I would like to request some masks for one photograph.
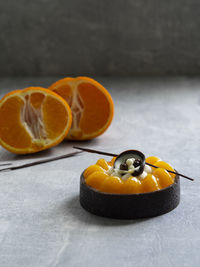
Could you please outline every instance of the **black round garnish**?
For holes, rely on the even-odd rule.
[[[133,167],[137,167],[141,165],[141,160],[140,159],[136,159],[133,164],[135,166]]]
[[[125,168],[125,164],[128,167],[126,163],[127,159],[129,159],[134,158],[135,160],[133,164],[135,168],[137,168],[138,169],[133,171],[132,176],[138,176],[142,174],[144,170],[145,162],[145,157],[143,153],[139,151],[135,150],[127,150],[118,155],[116,159],[115,160],[114,164],[114,168],[117,168],[122,170],[122,168]],[[129,168],[125,169],[128,170],[128,169]]]
[[[128,165],[126,163],[122,163],[120,166],[120,170],[128,170]]]

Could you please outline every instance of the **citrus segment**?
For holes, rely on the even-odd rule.
[[[43,104],[43,121],[45,125],[46,132],[48,136],[48,138],[52,139],[56,139],[65,129],[68,119],[68,111],[64,105],[60,105],[60,102],[55,98],[50,97],[52,96],[47,96]]]
[[[31,137],[23,126],[20,120],[21,112],[21,110],[24,104],[23,100],[20,97],[16,96],[16,97],[9,98],[8,100],[2,103],[2,105],[0,104],[0,139],[3,143],[8,144],[12,147],[15,148],[23,149],[31,145]],[[15,129],[14,131],[12,130]]]
[[[157,168],[154,172],[153,174],[157,179],[158,183],[162,189],[163,188],[168,187],[170,185],[174,183],[174,179],[171,176],[165,169],[161,168]]]
[[[96,165],[98,165],[103,168],[103,169],[107,171],[109,168],[107,161],[104,159],[99,159],[96,163]]]
[[[158,184],[157,180],[154,175],[150,174],[148,174],[144,179],[142,182],[142,192],[152,192],[160,189],[159,185]]]
[[[124,183],[123,182],[119,177],[113,176],[108,176],[108,178],[104,180],[104,181],[99,189],[101,191],[107,193],[122,193],[123,191],[123,187]]]
[[[113,166],[116,159],[116,157],[113,157],[111,161],[110,161],[107,163],[111,166]]]
[[[65,85],[62,86],[62,85],[54,90],[54,92],[58,94],[65,99],[68,103],[69,104],[71,105],[72,103],[72,89],[69,85],[65,84]]]
[[[110,104],[108,100],[106,95],[102,94],[102,91],[98,90],[97,91],[97,87],[89,83],[80,83],[78,87],[78,93],[83,103],[86,103],[82,111],[82,118],[79,125],[81,130],[86,134],[90,134],[94,133],[98,129],[102,129],[107,122],[108,117],[109,119],[110,113]]]
[[[125,181],[124,184],[124,193],[126,194],[130,194],[141,193],[142,191],[141,181],[138,179],[134,177],[131,177]]]
[[[87,184],[92,187],[96,189],[98,189],[103,185],[101,184],[105,181],[104,180],[108,178],[108,175],[102,172],[97,171],[89,175],[87,179],[86,180]]]
[[[43,101],[44,101],[45,95],[42,93],[32,93],[30,96],[30,102],[32,106],[36,109],[39,109],[40,108]]]
[[[95,164],[90,166],[85,170],[84,175],[86,178],[91,174],[94,172],[98,172],[96,171],[101,172],[105,171],[103,169],[103,168],[98,165]]]
[[[172,166],[167,163],[163,161],[159,161],[155,163],[155,166],[162,168],[166,170],[169,170],[175,172],[175,171],[172,167]],[[172,178],[175,178],[176,174],[170,173],[169,173]],[[152,168],[155,170],[153,167]]]
[[[72,126],[67,136],[67,139],[78,140],[84,140],[91,139],[103,133],[107,129],[111,122],[113,117],[114,109],[114,105],[111,97],[107,90],[100,84],[94,80],[90,78],[84,77],[79,77],[75,78],[66,78],[58,81],[50,86],[49,89],[54,91],[65,99],[71,108],[73,118],[72,122]]]
[[[7,94],[0,102],[0,144],[8,150],[14,153],[21,154],[32,153],[52,147],[62,141],[71,127],[72,117],[71,111],[67,103],[59,96],[50,90],[39,87],[30,87],[23,90],[18,90]]]
[[[146,158],[146,163],[153,164],[154,164],[159,161],[161,161],[161,159],[155,156],[151,156]]]
[[[133,194],[146,193],[156,191],[167,187],[174,183],[174,179],[171,175],[165,168],[172,170],[174,169],[170,165],[156,157],[149,157],[148,160],[153,163],[159,168],[152,168],[146,165],[144,171],[140,177],[140,175],[135,177],[130,174],[125,174],[121,172],[118,172],[116,166],[114,169],[113,167],[116,157],[113,157],[109,163],[104,159],[99,159],[95,164],[90,166],[85,170],[84,174],[85,182],[92,187],[98,184],[95,188],[102,192],[108,193],[127,194]],[[90,184],[87,182],[90,181]],[[120,170],[123,171],[123,169]]]

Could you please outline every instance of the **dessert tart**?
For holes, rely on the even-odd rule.
[[[158,158],[153,156],[146,158],[142,152],[135,150],[127,150],[115,157],[109,162],[103,159],[99,159],[95,164],[90,166],[81,174],[80,181],[80,203],[83,208],[96,215],[113,218],[124,219],[133,219],[157,216],[168,212],[176,208],[180,201],[180,183],[179,174],[167,163]]]

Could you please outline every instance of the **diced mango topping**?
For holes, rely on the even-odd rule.
[[[125,194],[131,194],[146,193],[156,191],[167,187],[174,183],[174,179],[176,175],[167,171],[167,170],[174,171],[174,170],[169,164],[154,156],[146,158],[146,163],[154,164],[157,168],[152,167],[152,173],[147,173],[146,177],[140,178],[142,177],[135,177],[131,176],[127,179],[123,179],[123,177],[113,176],[109,174],[109,169],[112,168],[115,160],[115,157],[109,162],[103,159],[99,159],[95,164],[90,166],[85,170],[84,175],[85,180],[86,184],[102,192],[108,193]]]

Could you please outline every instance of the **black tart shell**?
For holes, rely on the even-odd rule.
[[[97,190],[87,185],[84,178],[83,171],[80,178],[80,203],[83,208],[88,211],[96,215],[106,217],[118,219],[134,219],[152,217],[161,215],[169,212],[177,207],[180,201],[180,179],[177,174],[173,184],[165,188],[160,190],[147,193],[131,194],[120,194],[104,193]]]

